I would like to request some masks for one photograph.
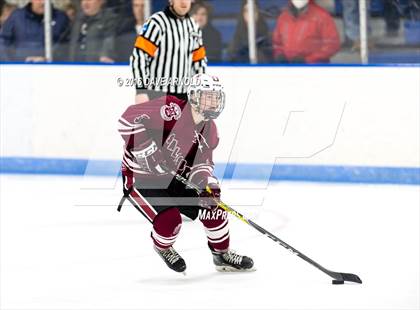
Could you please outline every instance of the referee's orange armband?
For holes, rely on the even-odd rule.
[[[196,62],[201,60],[205,58],[206,56],[206,52],[204,46],[202,46],[197,49],[193,51],[193,62]]]
[[[138,36],[135,42],[135,47],[140,49],[145,52],[153,58],[157,49],[157,46],[149,40],[145,38],[142,36]]]

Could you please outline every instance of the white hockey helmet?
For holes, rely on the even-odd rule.
[[[194,109],[202,115],[206,119],[216,119],[224,109],[225,101],[225,95],[223,87],[218,77],[212,76],[205,74],[197,74],[192,77],[187,90],[188,100]]]

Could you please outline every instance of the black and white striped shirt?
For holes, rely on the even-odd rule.
[[[163,11],[157,12],[151,16],[145,24],[140,35],[136,39],[135,46],[130,61],[134,77],[134,80],[138,93],[149,90],[159,91],[174,94],[186,94],[185,78],[189,78],[198,73],[205,73],[207,64],[207,60],[203,43],[201,30],[196,22],[188,15],[183,18],[177,17],[168,7]]]

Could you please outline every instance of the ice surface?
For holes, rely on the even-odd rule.
[[[128,203],[119,214],[115,209],[120,197],[120,184],[112,178],[93,178],[48,176],[1,175],[0,243],[1,309],[343,309],[419,309],[419,220],[420,188],[416,186],[347,185],[299,183],[273,183],[265,190],[252,190],[253,183],[224,184],[223,198],[227,203],[240,204],[248,202],[257,206],[234,205],[236,209],[254,218],[256,222],[327,268],[336,271],[357,273],[365,283],[361,285],[332,285],[329,277],[235,218],[231,218],[232,248],[253,258],[256,264],[257,272],[220,274],[215,271],[207,248],[205,235],[200,222],[185,222],[175,246],[187,262],[187,276],[176,274],[167,268],[151,247],[150,224]]]

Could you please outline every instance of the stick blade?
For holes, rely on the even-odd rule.
[[[355,275],[356,274],[347,273],[331,272],[327,272],[330,276],[336,280],[343,281],[352,282],[362,284],[362,281],[359,276]]]
[[[341,274],[342,276],[344,281],[353,282],[357,283],[362,284],[362,281],[359,276],[358,276],[354,274],[347,273],[343,273]]]

